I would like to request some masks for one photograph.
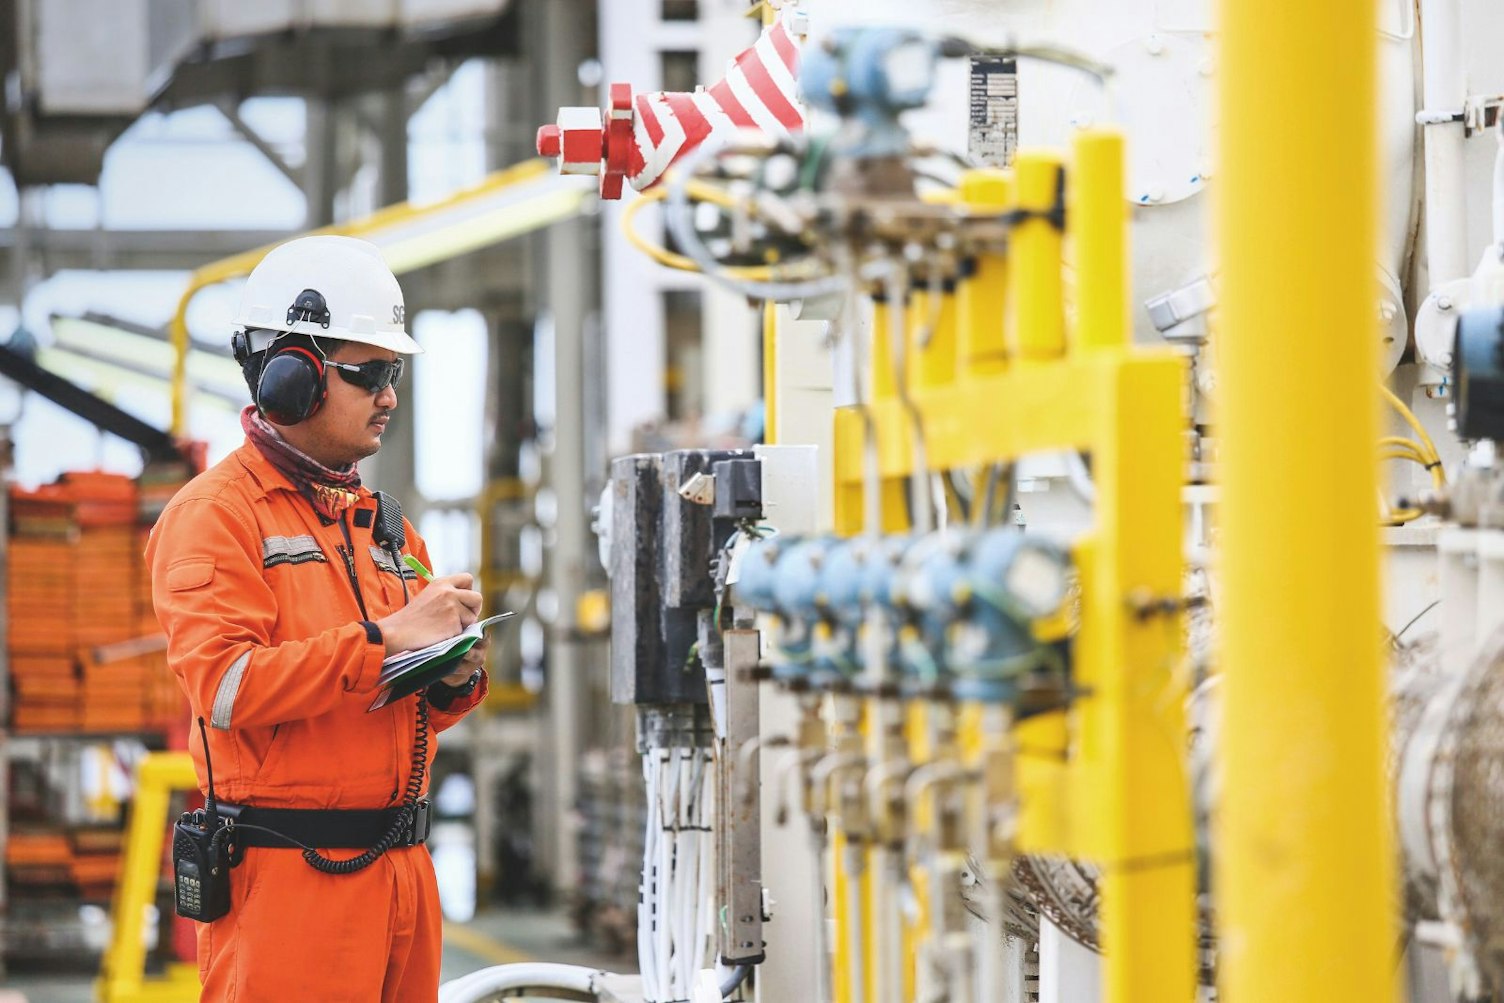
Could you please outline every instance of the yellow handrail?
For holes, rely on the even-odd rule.
[[[137,766],[135,794],[131,805],[126,846],[113,903],[111,940],[105,954],[95,992],[100,1003],[189,1003],[198,999],[200,990],[197,971],[193,965],[173,965],[163,978],[146,979],[143,934],[146,908],[154,901],[161,868],[163,839],[168,827],[169,799],[172,792],[199,789],[191,758],[187,752],[159,752],[146,755]],[[169,916],[158,921],[162,932],[170,928]]]

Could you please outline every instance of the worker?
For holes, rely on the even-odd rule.
[[[453,725],[486,696],[483,640],[427,687],[376,708],[383,659],[455,636],[476,621],[482,600],[467,573],[422,580],[404,559],[431,566],[426,547],[391,499],[362,485],[356,462],[376,453],[395,408],[406,356],[422,350],[405,330],[402,289],[374,246],[352,238],[313,235],[274,248],[246,280],[232,344],[253,398],[241,416],[246,442],[176,494],[153,529],[146,551],[156,612],[168,639],[168,662],[185,689],[196,720],[190,746],[201,789],[209,791],[205,739],[221,816],[234,820],[228,914],[197,926],[202,1000],[433,1001],[440,981],[441,913],[427,837],[426,780],[438,733]]]

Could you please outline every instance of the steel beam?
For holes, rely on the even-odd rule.
[[[0,229],[0,273],[17,274],[17,252],[27,259],[34,281],[64,270],[192,270],[208,262],[293,237],[293,232],[269,230],[55,230],[28,228],[22,233],[15,229]]]
[[[229,98],[223,98],[214,104],[217,109],[240,136],[262,155],[268,162],[294,185],[301,190],[305,184],[302,168],[288,163],[274,147],[242,118],[239,112],[237,103]]]

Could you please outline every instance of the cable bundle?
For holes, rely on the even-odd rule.
[[[712,964],[715,876],[712,825],[715,813],[712,756],[708,749],[678,747],[650,749],[643,758],[648,810],[638,922],[638,952],[646,1003],[681,1003],[690,999],[696,973]]]

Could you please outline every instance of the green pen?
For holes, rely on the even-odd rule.
[[[403,554],[403,561],[412,569],[424,580],[428,582],[432,582],[434,577],[432,573],[428,570],[418,558],[411,554]]]

